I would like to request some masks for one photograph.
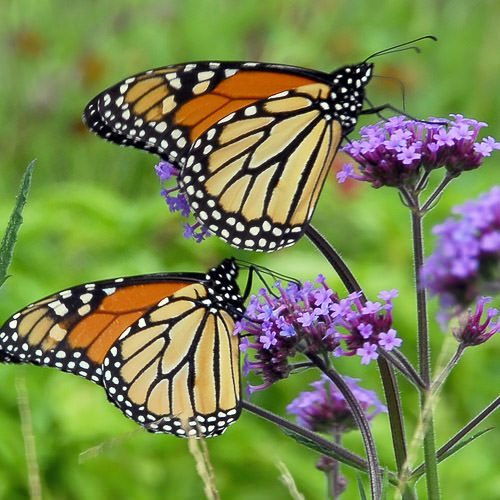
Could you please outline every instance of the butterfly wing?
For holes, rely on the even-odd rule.
[[[0,330],[0,361],[11,363],[28,363],[51,366],[82,376],[102,385],[102,372],[101,365],[107,352],[127,327],[138,319],[151,307],[164,297],[173,293],[179,288],[187,286],[190,282],[150,282],[150,277],[131,277],[85,284],[59,292],[32,304],[13,315]]]
[[[109,399],[129,417],[152,432],[168,432],[178,435],[188,435],[195,417],[197,435],[213,436],[221,433],[239,416],[239,364],[238,337],[232,335],[234,323],[243,313],[243,304],[236,281],[237,267],[233,260],[227,260],[205,275],[193,273],[147,275],[90,283],[59,292],[26,307],[9,318],[0,329],[0,363],[29,363],[54,367],[89,379],[105,388]],[[137,405],[140,390],[150,394],[146,408]],[[154,375],[150,368],[161,358],[161,367]],[[201,419],[206,417],[207,423],[201,426]]]
[[[207,288],[201,284],[195,284],[178,291],[161,302],[127,330],[112,348],[104,361],[104,383],[109,399],[129,417],[153,432],[164,432],[186,437],[211,437],[222,433],[240,414],[240,394],[238,337],[232,335],[235,319],[229,312],[207,305]]]
[[[330,88],[324,84],[318,83],[304,86],[258,101],[223,118],[199,137],[192,147],[180,176],[180,184],[197,219],[212,232],[234,246],[248,250],[273,251],[293,244],[302,236],[305,226],[311,219],[321,190],[342,136],[342,128],[327,100]]]
[[[197,62],[170,66],[148,71],[128,78],[100,93],[86,107],[83,118],[88,127],[98,135],[110,141],[147,150],[180,167],[184,164],[187,152],[198,137],[221,118],[258,100],[282,91],[315,82],[323,74],[290,66],[245,62]]]

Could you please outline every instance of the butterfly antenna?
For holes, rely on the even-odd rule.
[[[242,268],[248,268],[249,274],[243,297],[245,300],[250,294],[250,292],[253,281],[253,274],[257,275],[269,293],[276,296],[264,276],[265,275],[270,276],[274,281],[283,280],[289,283],[294,283],[300,286],[300,281],[287,275],[277,272],[266,267],[254,264],[240,259],[236,259],[237,264]]]
[[[402,51],[411,50],[415,50],[418,54],[420,51],[419,46],[411,45],[422,40],[426,39],[430,39],[437,42],[437,37],[430,35],[426,35],[407,42],[402,43],[376,52],[371,55],[363,61],[365,62],[369,61],[369,60],[379,56]]]

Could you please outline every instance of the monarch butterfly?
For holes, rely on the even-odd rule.
[[[146,71],[127,78],[98,94],[84,109],[83,120],[92,131],[109,141],[153,152],[179,169],[179,186],[198,222],[222,239],[237,248],[258,251],[275,251],[294,244],[303,234],[313,214],[325,179],[340,143],[354,128],[360,115],[378,113],[393,106],[386,105],[364,109],[365,87],[372,77],[373,65],[369,60],[382,54],[418,48],[410,44],[425,39],[437,40],[434,36],[429,35],[376,52],[359,64],[348,65],[329,73],[299,67],[269,63],[208,61],[177,64]]]
[[[179,186],[197,220],[212,232],[233,246],[242,249],[260,251],[274,251],[293,244],[301,237],[313,214],[320,192],[341,140],[355,128],[359,114],[378,112],[381,108],[363,109],[366,84],[371,80],[373,64],[366,61],[359,64],[343,67],[331,73],[284,65],[253,62],[198,62],[172,65],[148,71],[129,77],[99,94],[86,107],[83,118],[88,127],[101,137],[121,145],[132,146],[155,153],[180,169]]]
[[[80,285],[54,294],[30,305],[10,317],[0,329],[0,361],[6,363],[29,363],[49,366],[87,378],[105,389],[108,399],[127,416],[151,432],[172,434],[183,437],[209,437],[221,434],[240,414],[240,392],[238,336],[233,334],[234,323],[243,316],[243,301],[236,281],[238,266],[233,259],[227,259],[204,275],[196,273],[170,273],[145,275],[114,279]]]

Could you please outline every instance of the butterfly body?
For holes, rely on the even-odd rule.
[[[364,89],[371,77],[373,65],[365,62],[336,70],[330,74],[298,67],[254,62],[197,62],[163,67],[130,77],[102,92],[89,103],[84,113],[84,119],[90,129],[109,141],[151,151],[180,169],[179,185],[197,219],[212,232],[235,247],[258,251],[273,251],[293,244],[299,239],[312,216],[323,184],[341,140],[355,128],[359,114],[363,113]]]
[[[239,417],[240,409],[240,393],[238,337],[232,334],[234,322],[242,317],[244,308],[236,281],[237,267],[233,260],[226,260],[206,274],[189,273],[145,275],[85,284],[57,293],[30,305],[12,316],[0,329],[0,361],[6,363],[27,363],[50,366],[84,377],[104,387],[109,400],[127,416],[152,432],[170,433],[182,437],[208,437],[220,434]]]

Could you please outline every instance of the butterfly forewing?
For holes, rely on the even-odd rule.
[[[179,436],[211,436],[220,434],[239,416],[239,370],[238,337],[232,335],[234,324],[243,314],[243,304],[236,281],[237,267],[233,260],[226,260],[205,275],[192,273],[147,275],[103,281],[77,286],[42,299],[13,315],[0,329],[0,362],[46,365],[79,375],[105,387],[109,399],[128,416],[151,431],[172,433]]]
[[[142,276],[84,284],[65,290],[34,303],[13,315],[0,330],[0,359],[5,362],[16,363],[30,363],[51,366],[79,375],[101,384],[101,365],[108,350],[128,326],[132,324],[160,299],[191,283],[145,282]]]
[[[91,101],[84,111],[84,120],[91,130],[108,140],[123,145],[133,146],[155,152],[165,159],[179,166],[184,162],[186,153],[198,136],[221,118],[266,96],[300,85],[313,82],[310,78],[276,71],[280,67],[276,65],[267,65],[274,70],[271,78],[261,70],[255,72],[253,63],[200,62],[163,67],[130,77],[104,91]]]

